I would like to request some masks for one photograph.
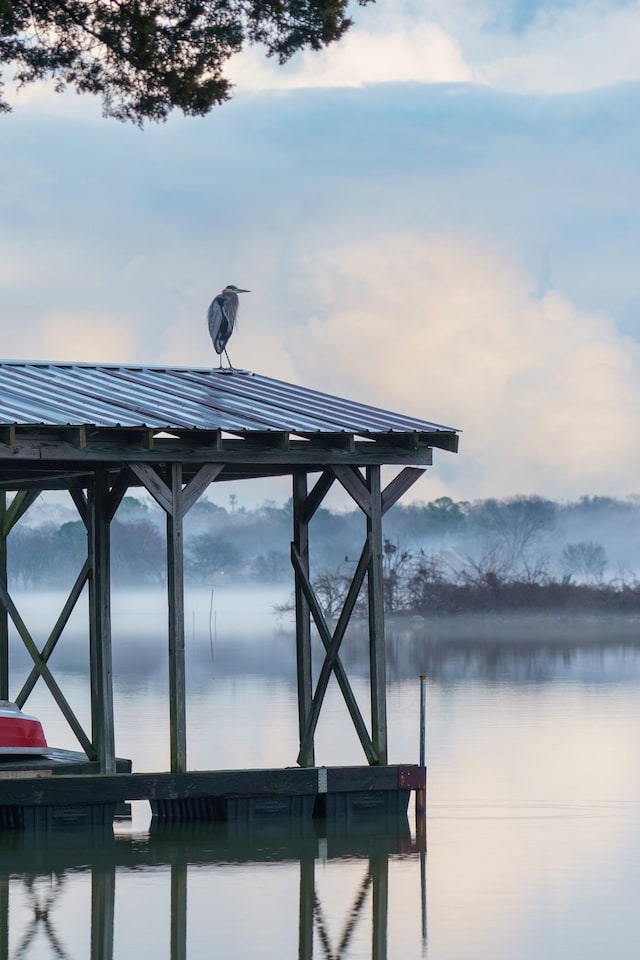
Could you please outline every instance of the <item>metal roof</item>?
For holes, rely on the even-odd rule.
[[[0,361],[0,424],[22,426],[36,425],[57,426],[127,427],[157,430],[219,430],[236,434],[271,431],[283,431],[302,435],[345,432],[360,436],[414,432],[456,434],[456,429],[351,401],[249,372],[198,368],[25,361]]]

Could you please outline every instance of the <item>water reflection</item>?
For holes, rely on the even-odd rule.
[[[38,960],[42,957],[90,956],[94,960],[139,955],[140,924],[144,932],[144,955],[181,960],[210,956],[215,939],[215,954],[230,957],[283,957],[297,955],[298,960],[344,960],[348,957],[388,958],[390,860],[414,864],[413,883],[422,885],[422,914],[413,918],[415,936],[420,928],[426,944],[426,846],[424,829],[412,838],[406,818],[382,821],[366,818],[355,829],[334,823],[272,826],[248,834],[229,824],[153,825],[147,835],[121,834],[101,844],[81,833],[64,831],[36,845],[27,834],[0,835],[0,960]]]

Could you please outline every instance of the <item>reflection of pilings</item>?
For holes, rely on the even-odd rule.
[[[372,948],[372,960],[386,960],[387,956],[388,892],[388,856],[370,858],[370,870],[373,882]]]
[[[111,864],[98,868],[94,867],[91,874],[91,960],[113,960],[114,933],[115,895],[115,884],[116,880],[115,865]]]
[[[426,867],[427,845],[427,823],[426,816],[416,816],[416,848],[419,852],[420,860],[420,881],[421,903],[421,929],[422,955],[426,957],[427,951],[427,882]]]
[[[187,924],[187,863],[171,863],[171,931],[170,960],[186,960]]]
[[[422,954],[425,958],[427,954],[428,935],[427,916],[427,887],[426,864],[426,852],[420,852],[420,859],[421,895],[421,934]]]
[[[311,858],[302,858],[300,862],[300,887],[299,910],[299,937],[298,956],[299,960],[313,960],[313,926],[315,895],[315,860]]]
[[[8,960],[9,926],[9,877],[5,875],[0,878],[0,960]]]

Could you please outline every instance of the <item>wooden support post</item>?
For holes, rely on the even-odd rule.
[[[312,669],[310,623],[310,610],[303,591],[300,577],[296,571],[295,582],[296,637],[299,738],[301,748],[311,713],[313,696],[312,689]],[[308,521],[306,506],[307,494],[307,474],[303,471],[295,471],[293,475],[293,541],[302,566],[308,578],[309,574],[309,544]],[[313,738],[303,758],[298,761],[305,766],[314,766],[315,759]]]
[[[114,941],[115,897],[116,875],[115,864],[106,865],[98,867],[93,867],[91,877],[91,960],[113,960]]]
[[[185,772],[187,768],[186,745],[185,661],[184,592],[183,517],[182,492],[182,464],[174,463],[170,466],[171,486],[171,508],[167,513],[167,561],[169,656],[170,739],[170,763],[172,772]]]
[[[101,772],[115,772],[115,748],[110,597],[110,536],[108,514],[109,482],[107,469],[97,468],[88,493],[88,556],[90,568],[89,591],[90,660],[91,692],[92,741],[99,760]]]
[[[367,530],[371,551],[368,574],[369,628],[371,706],[371,728],[373,744],[378,758],[377,762],[383,765],[387,764],[386,671],[382,543],[382,514],[381,475],[380,466],[369,466],[366,472],[368,489],[370,494],[370,511],[367,515]]]
[[[4,607],[0,607],[0,699],[9,700],[9,650],[8,613]],[[6,509],[6,493],[3,489],[0,493],[0,581],[8,590],[7,550]]]

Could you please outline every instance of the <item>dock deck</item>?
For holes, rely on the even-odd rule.
[[[207,821],[234,822],[247,825],[270,818],[302,819],[319,818],[351,820],[365,814],[394,817],[406,815],[410,792],[425,788],[426,769],[416,765],[403,765],[204,771],[177,773],[133,773],[126,771],[109,774],[74,769],[74,763],[45,759],[38,767],[32,757],[28,764],[13,762],[0,766],[0,827],[38,830],[66,826],[82,826],[100,830],[111,830],[116,808],[128,801],[149,800],[154,819],[172,822]]]

